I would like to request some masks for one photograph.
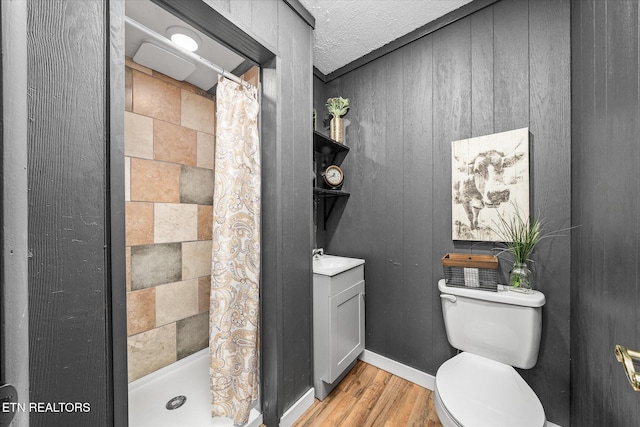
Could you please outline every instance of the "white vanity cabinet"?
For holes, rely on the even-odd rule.
[[[365,347],[365,297],[364,260],[359,260],[361,264],[344,271],[331,275],[319,274],[314,272],[313,281],[314,383],[316,397],[322,400],[337,384],[347,373]]]

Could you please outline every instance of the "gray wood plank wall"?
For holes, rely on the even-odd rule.
[[[637,195],[640,184],[638,138],[640,131],[640,106],[638,37],[640,30],[638,1],[575,0],[571,2],[572,32],[572,101],[573,221],[581,226],[573,233],[572,252],[572,322],[571,335],[572,357],[572,424],[594,426],[625,426],[638,425],[640,418],[637,393],[629,387],[622,368],[613,355],[614,345],[620,344],[632,349],[640,349],[639,280],[640,266],[638,255],[640,248],[638,214],[640,203]]]
[[[29,86],[28,173],[29,189],[28,242],[30,251],[29,268],[29,326],[30,402],[88,402],[91,408],[89,413],[30,413],[30,425],[107,426],[113,423],[110,401],[110,366],[108,341],[109,301],[106,256],[108,165],[105,137],[108,133],[108,74],[105,61],[108,5],[100,1],[61,1],[51,2],[28,2],[28,82]]]
[[[281,286],[282,298],[280,302],[282,343],[280,350],[283,368],[279,392],[281,415],[310,389],[313,383],[312,370],[311,260],[312,238],[312,95],[312,64],[311,29],[285,2],[279,2],[278,14],[279,30],[279,47],[281,63],[281,78],[279,106],[283,118],[278,150],[280,154],[279,168],[281,195],[279,205],[278,219],[281,227],[282,283],[262,284],[275,291],[275,286]]]
[[[273,47],[278,47],[279,28],[274,23],[278,21],[279,4],[282,0],[237,1],[223,0],[208,0],[211,5],[221,11],[225,12],[233,19],[235,24],[250,32],[257,40],[266,42]]]
[[[367,304],[366,319],[367,349],[434,375],[441,363],[455,354],[447,342],[436,281],[443,275],[439,257],[450,251],[487,252],[492,246],[451,241],[451,141],[524,127],[531,128],[531,190],[532,212],[543,212],[550,230],[569,227],[571,207],[569,1],[503,0],[327,83],[324,97],[341,96],[352,99],[345,144],[352,148],[344,163],[346,190],[352,193],[342,212],[330,217],[326,232],[319,223],[317,240],[324,242],[328,253],[366,258]],[[567,236],[542,243],[536,254],[536,284],[548,297],[543,312],[543,337],[537,367],[522,374],[540,397],[550,421],[569,426],[569,396],[570,240]],[[502,275],[509,269],[503,260]]]

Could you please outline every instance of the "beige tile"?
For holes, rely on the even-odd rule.
[[[259,83],[259,74],[260,68],[256,66],[254,66],[244,74],[242,75],[242,79],[253,85],[257,87]]]
[[[215,135],[215,127],[214,123],[215,115],[215,102],[210,99],[205,98],[187,90],[181,90],[181,124],[186,127],[210,134]]]
[[[126,202],[126,246],[132,246],[152,244],[154,239],[154,203],[132,202]]]
[[[151,287],[162,284],[177,282],[182,279],[182,266],[181,243],[169,243],[167,244],[160,244],[136,246],[131,248],[131,290],[138,290]]]
[[[173,123],[180,124],[181,97],[180,93],[181,89],[175,86],[135,70],[133,72],[133,112],[158,119]]]
[[[198,232],[198,218],[197,205],[193,204],[174,204],[156,203],[154,211],[154,243],[180,242],[197,240]]]
[[[193,242],[184,242],[182,245],[182,276],[183,280],[187,279],[196,278],[203,276],[207,276],[211,274],[212,253],[212,241],[197,241]]]
[[[156,325],[159,326],[163,325],[198,314],[198,279],[193,279],[162,285],[156,287]]]
[[[127,202],[131,200],[130,195],[130,187],[131,179],[130,181],[131,173],[130,175],[131,163],[131,158],[129,157],[125,157],[125,201]]]
[[[127,246],[126,251],[126,291],[129,292],[131,291],[131,248]]]
[[[198,208],[198,240],[212,240],[212,216],[213,206],[199,205]]]
[[[127,293],[127,334],[130,336],[155,328],[155,287]]]
[[[176,325],[177,331],[177,360],[181,359],[208,347],[209,341],[209,317],[207,313],[202,313],[178,321]]]
[[[191,129],[159,120],[155,120],[153,132],[154,149],[153,147],[154,158],[158,160],[195,166],[197,161],[197,132]]]
[[[152,76],[157,79],[165,82],[174,86],[181,88],[184,86],[184,82],[178,81],[166,75],[161,73],[154,70],[153,72],[152,70]]]
[[[204,276],[198,278],[198,301],[199,309],[198,309],[200,313],[209,311],[210,305],[211,280],[211,276]]]
[[[125,155],[128,156],[149,159],[153,159],[154,142],[153,137],[153,119],[145,116],[128,112],[125,112]]]
[[[201,132],[197,132],[197,166],[203,168],[214,169],[214,160],[215,138],[213,135],[208,134]]]
[[[132,201],[143,201],[177,203],[180,201],[180,166],[178,165],[155,161],[131,158],[131,192],[130,196]]]
[[[170,364],[176,361],[176,324],[172,323],[160,328],[156,328],[130,337],[128,339],[128,375],[129,383]]]
[[[186,90],[203,97],[214,101],[215,103],[215,95],[210,93],[191,84],[183,80],[182,85],[182,90]]]

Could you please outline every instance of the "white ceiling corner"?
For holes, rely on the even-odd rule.
[[[314,16],[316,25],[314,32],[314,64],[322,73],[326,75],[403,36],[472,1],[470,0],[298,0]]]

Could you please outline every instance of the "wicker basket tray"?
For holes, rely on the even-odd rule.
[[[490,255],[478,255],[447,253],[442,258],[442,263],[447,286],[463,287],[481,290],[493,291],[497,291],[498,277],[498,260],[496,256]]]

